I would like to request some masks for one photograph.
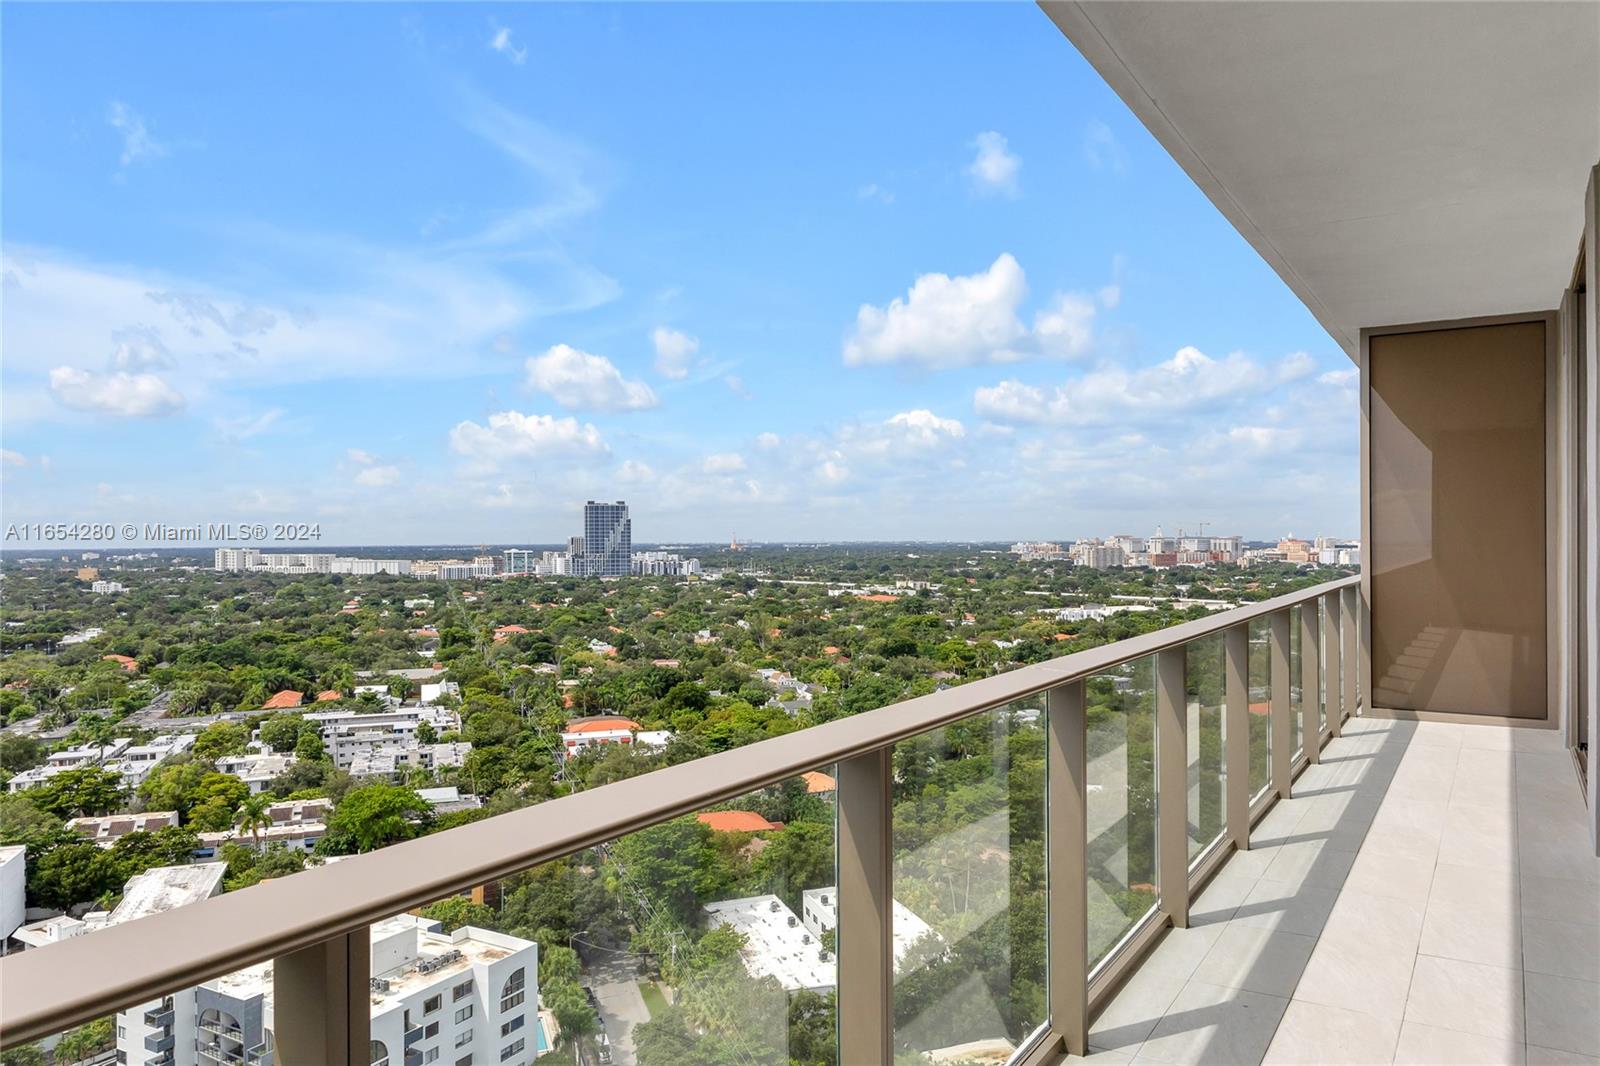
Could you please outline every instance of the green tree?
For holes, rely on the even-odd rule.
[[[447,932],[466,926],[472,926],[493,930],[499,929],[494,911],[486,905],[474,902],[466,896],[453,896],[425,906],[420,911],[422,917],[440,922]]]
[[[259,794],[247,795],[240,803],[235,814],[235,823],[240,829],[250,833],[253,843],[259,848],[260,842],[260,830],[272,827],[273,822],[270,811],[271,799],[267,794]]]
[[[120,890],[123,883],[116,863],[108,852],[89,840],[60,844],[43,855],[28,872],[30,896],[44,906],[65,910],[80,903],[86,903]]]
[[[338,804],[328,822],[328,833],[317,843],[318,850],[328,854],[347,854],[370,851],[415,836],[418,831],[418,823],[426,820],[432,808],[415,791],[384,783],[378,783],[350,790]]]
[[[250,737],[249,731],[244,725],[226,721],[218,721],[206,727],[197,737],[191,749],[198,759],[213,760],[223,756],[242,754],[247,749]]]
[[[120,773],[90,766],[64,771],[51,777],[44,784],[34,787],[31,799],[38,808],[62,818],[102,814],[117,810],[123,802]]]
[[[43,749],[39,742],[31,737],[17,734],[0,734],[0,769],[14,774],[29,769],[41,764],[44,760]]]

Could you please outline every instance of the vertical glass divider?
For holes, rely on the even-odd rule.
[[[1319,764],[1322,733],[1320,721],[1321,693],[1321,675],[1320,622],[1317,597],[1301,603],[1301,681],[1302,743],[1309,764]]]
[[[893,1006],[892,853],[891,748],[884,748],[839,761],[837,782],[838,816],[838,905],[837,946],[839,1062],[892,1062]]]
[[[1290,609],[1281,609],[1269,615],[1269,637],[1271,650],[1269,715],[1272,739],[1271,750],[1271,781],[1280,799],[1291,799],[1292,763],[1290,657]]]
[[[1087,755],[1085,682],[1078,678],[1051,689],[1046,694],[1047,793],[1048,997],[1051,1027],[1068,1055],[1088,1055]]]
[[[1189,895],[1187,836],[1188,815],[1186,653],[1184,645],[1158,651],[1156,658],[1156,749],[1158,846],[1157,853],[1157,888],[1160,904],[1176,928],[1187,928]]]
[[[1325,651],[1326,657],[1325,668],[1327,700],[1327,716],[1331,737],[1339,737],[1347,703],[1342,687],[1344,672],[1342,666],[1343,650],[1341,646],[1342,633],[1341,590],[1324,595],[1327,628]]]
[[[370,1060],[370,938],[367,926],[277,957],[273,965],[274,1016],[279,1022],[274,1031],[275,1061],[285,1063],[316,1062],[354,1066],[366,1066]]]
[[[1358,681],[1359,661],[1358,631],[1359,625],[1358,606],[1359,588],[1347,587],[1338,593],[1343,603],[1341,622],[1342,644],[1344,651],[1342,662],[1344,701],[1344,713],[1349,716],[1356,716],[1358,708]]]
[[[1249,699],[1249,624],[1243,623],[1228,628],[1224,634],[1225,678],[1224,732],[1225,736],[1225,804],[1227,831],[1236,849],[1242,851],[1249,849],[1249,817],[1250,793],[1249,776],[1250,733],[1248,709]]]

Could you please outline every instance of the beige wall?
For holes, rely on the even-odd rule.
[[[1443,328],[1370,336],[1367,351],[1370,520],[1371,672],[1375,706],[1407,711],[1540,719],[1548,716],[1547,357],[1546,322],[1533,321]]]

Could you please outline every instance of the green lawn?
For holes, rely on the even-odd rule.
[[[652,1018],[656,1017],[667,1008],[667,1003],[661,989],[655,982],[641,981],[639,987],[646,1006]]]

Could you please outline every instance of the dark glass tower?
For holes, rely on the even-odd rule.
[[[609,577],[626,576],[630,573],[631,553],[631,522],[626,502],[606,503],[588,501],[585,506],[582,569],[574,567],[575,572],[588,576]]]

